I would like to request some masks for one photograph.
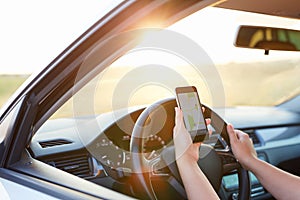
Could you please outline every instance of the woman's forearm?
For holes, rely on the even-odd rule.
[[[250,171],[254,173],[254,174],[267,191],[271,193],[276,199],[299,199],[300,195],[300,178],[284,171],[267,163],[267,162],[256,159],[255,161],[251,163],[248,167]]]
[[[208,199],[212,200],[215,199],[219,199],[218,195],[216,193],[206,177],[201,170],[195,160],[183,156],[177,160],[177,163],[180,174],[185,187],[186,192],[189,200],[198,199]]]

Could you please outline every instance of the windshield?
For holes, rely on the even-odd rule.
[[[300,61],[299,52],[275,51],[271,51],[269,55],[265,55],[263,50],[248,49],[235,47],[234,44],[237,31],[240,25],[251,25],[270,26],[294,29],[299,29],[300,25],[299,20],[276,17],[239,11],[230,10],[218,8],[206,8],[182,20],[170,27],[170,29],[186,35],[199,44],[208,54],[215,64],[222,79],[226,97],[226,106],[270,106],[279,104],[299,94],[300,90],[300,80],[298,76],[300,73]],[[192,27],[197,23],[197,27]]]
[[[234,46],[237,29],[241,25],[263,25],[287,28],[293,28],[300,27],[298,22],[294,20],[218,8],[206,8],[187,17],[168,28],[167,37],[156,39],[150,34],[145,34],[142,41],[138,46],[119,58],[91,81],[53,116],[71,116],[75,113],[65,114],[66,110],[76,107],[81,109],[75,115],[97,114],[109,112],[125,108],[148,105],[162,99],[175,96],[175,87],[189,85],[193,85],[197,87],[202,102],[212,107],[255,106],[272,106],[277,105],[299,94],[300,90],[300,80],[298,76],[300,72],[299,52],[270,51],[269,55],[264,55],[264,50],[238,48]],[[164,42],[174,36],[172,42],[178,51],[170,51],[160,47]],[[157,47],[144,46],[156,40],[160,43]],[[92,109],[87,108],[87,99],[94,105]],[[199,58],[185,59],[191,55],[183,55],[190,54]],[[79,99],[86,99],[81,105]],[[179,52],[187,47],[187,51]]]

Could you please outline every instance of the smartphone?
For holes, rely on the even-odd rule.
[[[208,135],[208,131],[206,122],[203,115],[202,107],[198,93],[196,87],[192,86],[188,86],[186,87],[179,87],[175,88],[177,103],[178,105],[181,109],[183,113],[184,124],[188,131],[191,135],[193,142],[194,143],[203,142],[203,141],[206,137]]]

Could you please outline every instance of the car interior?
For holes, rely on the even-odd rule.
[[[26,114],[33,119],[22,131],[30,133],[29,139],[23,138],[26,144],[11,168],[33,177],[71,189],[100,196],[102,192],[108,192],[109,197],[114,198],[112,191],[134,198],[143,199],[188,199],[175,162],[173,137],[175,99],[175,88],[179,86],[192,85],[197,87],[201,101],[205,109],[205,118],[212,118],[212,124],[208,127],[213,133],[204,140],[199,155],[210,154],[200,159],[201,166],[221,199],[243,199],[248,196],[255,200],[269,200],[274,199],[253,174],[243,169],[230,151],[230,142],[226,133],[226,123],[232,123],[234,127],[247,133],[252,139],[258,158],[293,174],[300,176],[300,83],[298,75],[300,71],[299,56],[300,43],[299,24],[300,14],[297,0],[266,0],[262,2],[257,0],[230,0],[224,1],[157,2],[143,1],[133,3],[126,1],[107,15],[111,23],[103,25],[105,20],[99,21],[51,64],[54,72],[41,77],[44,84],[32,86],[34,92],[17,102],[13,109],[18,110],[26,102],[32,102],[35,108]],[[115,30],[118,34],[109,34],[109,30]],[[12,111],[11,118],[15,120]],[[87,38],[87,42],[81,41]]]

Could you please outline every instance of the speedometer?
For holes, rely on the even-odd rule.
[[[97,144],[97,148],[101,148],[100,162],[105,165],[111,168],[116,168],[120,167],[124,165],[127,158],[126,152],[122,149],[121,149],[110,140],[106,138],[101,139]]]

